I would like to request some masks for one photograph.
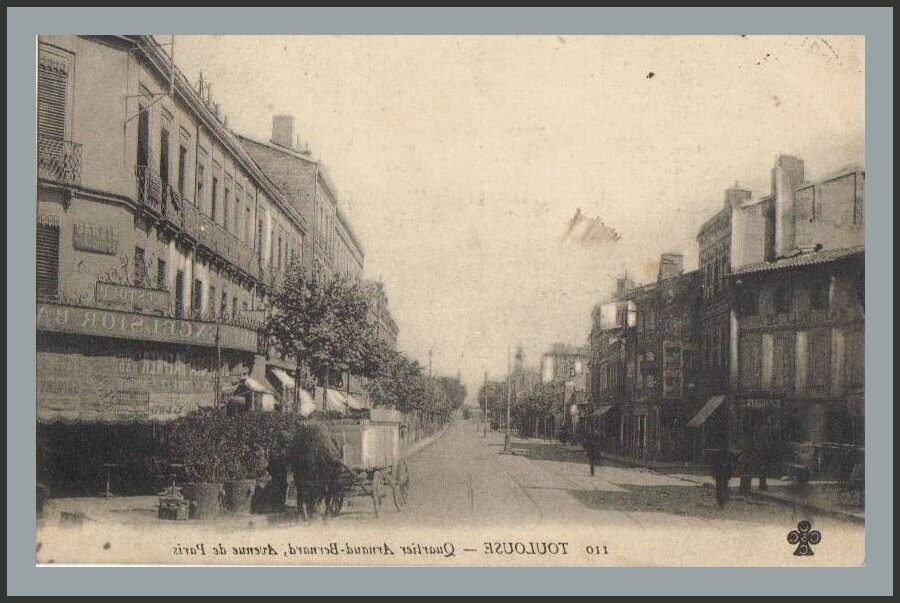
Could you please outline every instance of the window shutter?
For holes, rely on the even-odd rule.
[[[66,107],[67,101],[68,67],[65,61],[41,53],[38,65],[38,95],[37,102],[38,130],[39,136],[64,140],[66,133]]]
[[[37,227],[36,287],[39,294],[55,294],[58,288],[59,278],[59,238],[60,232],[58,224],[38,222]]]

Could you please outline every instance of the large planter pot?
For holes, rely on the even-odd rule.
[[[230,511],[236,513],[249,513],[251,510],[251,502],[256,484],[256,479],[243,479],[245,480],[226,481],[224,485],[224,495],[225,507]]]
[[[215,518],[219,514],[221,505],[220,500],[222,489],[222,484],[200,483],[188,483],[183,485],[181,489],[183,495],[186,500],[190,501],[190,519],[206,519]]]

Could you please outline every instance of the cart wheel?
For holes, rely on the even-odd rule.
[[[380,471],[376,470],[373,474],[371,487],[374,511],[376,517],[379,517],[380,509],[385,495],[383,477]]]
[[[392,472],[392,486],[394,503],[398,511],[406,504],[408,498],[409,484],[410,480],[408,467],[405,460],[400,460]]]

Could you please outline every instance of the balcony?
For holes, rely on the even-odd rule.
[[[44,136],[39,136],[38,141],[38,153],[37,170],[38,178],[51,181],[70,186],[78,186],[81,182],[82,152],[82,144]]]
[[[260,279],[259,263],[254,249],[236,236],[228,231],[208,216],[202,214],[192,205],[186,204],[185,215],[191,217],[185,219],[185,229],[195,236],[200,245],[223,258],[247,274],[256,279]]]
[[[168,191],[164,189],[159,173],[148,166],[143,166],[139,165],[135,167],[135,173],[137,184],[137,200],[139,205],[144,208],[159,216],[164,216],[168,208]]]

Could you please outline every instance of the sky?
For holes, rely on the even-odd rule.
[[[864,41],[863,37],[771,36],[180,36],[175,37],[175,60],[192,82],[202,72],[233,131],[262,140],[270,139],[273,114],[292,114],[301,140],[325,166],[364,249],[366,276],[384,281],[399,332],[399,348],[427,366],[431,349],[435,374],[461,375],[473,397],[486,373],[493,379],[505,375],[509,351],[521,344],[532,366],[553,342],[586,344],[594,305],[608,298],[622,273],[641,283],[655,280],[660,253],[683,253],[686,269],[697,268],[696,234],[701,224],[723,206],[725,189],[737,183],[757,197],[768,195],[770,172],[777,154],[793,154],[805,160],[807,179],[816,179],[849,164],[864,164]],[[565,234],[577,213],[585,224],[602,225],[589,243]]]

